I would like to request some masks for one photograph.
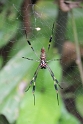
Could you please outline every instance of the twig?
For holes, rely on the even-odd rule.
[[[83,69],[81,61],[81,57],[79,45],[78,40],[77,31],[76,27],[75,20],[73,13],[73,11],[71,11],[72,19],[73,33],[76,46],[76,52],[77,58],[76,63],[78,66],[78,68],[79,70],[82,83],[83,85]]]

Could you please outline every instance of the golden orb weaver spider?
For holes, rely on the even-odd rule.
[[[59,84],[58,80],[56,79],[53,72],[50,67],[49,67],[47,63],[51,60],[46,61],[48,60],[46,60],[46,55],[45,50],[46,49],[42,48],[41,49],[40,59],[39,60],[35,60],[39,62],[39,64],[36,70],[30,83],[29,82],[29,87],[24,91],[27,92],[33,83],[33,90],[32,90],[34,98],[34,106],[35,104],[35,93],[34,95],[35,91],[35,81],[36,81],[39,69],[44,69],[48,68],[49,71],[52,78],[54,82],[54,87],[57,92],[57,96],[58,106],[59,104],[58,93],[58,89],[57,85],[62,89],[63,89]],[[28,45],[30,46],[32,50],[36,55],[37,57],[37,55],[33,47],[32,46],[30,41],[28,40],[26,30],[25,31],[26,37]],[[49,40],[48,51],[50,48],[50,46],[52,39],[54,27],[54,23],[53,22],[52,33]],[[34,60],[26,57],[22,57],[22,58],[27,59],[32,61]],[[58,60],[62,60],[60,59],[54,59],[55,61]]]

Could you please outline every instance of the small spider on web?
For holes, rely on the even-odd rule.
[[[29,41],[27,36],[26,29],[25,31],[27,42],[31,48],[32,50],[38,58],[39,60],[34,60],[38,62],[39,62],[39,64],[36,70],[30,83],[29,82],[29,87],[24,91],[27,92],[31,86],[32,84],[33,86],[33,90],[32,90],[34,98],[34,106],[35,104],[35,93],[34,95],[35,91],[35,84],[39,70],[40,69],[44,69],[48,68],[49,71],[52,78],[54,82],[54,87],[55,89],[57,94],[57,98],[58,104],[59,105],[58,93],[58,89],[57,85],[62,89],[63,89],[59,84],[58,80],[56,79],[53,72],[50,67],[49,67],[47,63],[50,61],[51,61],[53,60],[46,60],[46,53],[44,47],[42,48],[41,49],[40,59],[37,55],[37,54],[32,46],[30,41]],[[51,42],[52,40],[53,32],[54,28],[54,24],[53,22],[52,33],[49,40],[48,50],[49,52]],[[21,58],[27,59],[33,61],[34,61],[33,59],[25,57],[23,57]],[[60,60],[62,59],[54,59],[53,61]]]

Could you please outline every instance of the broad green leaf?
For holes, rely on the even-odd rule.
[[[27,45],[26,47],[16,54],[6,65],[1,71],[0,74],[0,97],[1,96],[0,99],[0,113],[1,113],[5,114],[8,119],[11,123],[18,117],[19,105],[21,98],[22,100],[23,94],[21,97],[21,93],[19,87],[23,81],[23,87],[27,86],[26,85],[26,81],[31,80],[28,78],[32,77],[31,74],[32,76],[36,68],[38,63],[33,61],[34,62],[31,62],[22,58],[22,56],[29,57],[30,55],[30,58],[36,59],[34,53]],[[46,42],[44,43],[44,41],[42,37],[40,41],[40,42],[38,42],[40,38],[35,42],[34,41],[36,48],[35,46],[36,50],[38,46],[38,49],[41,48],[40,43],[41,42],[43,43],[46,44]],[[22,89],[22,94],[24,90],[25,89]],[[17,111],[17,115],[16,117],[16,113]],[[44,40],[47,41],[47,39]],[[40,52],[39,50],[38,52]],[[33,56],[32,54],[33,52]],[[3,94],[2,96],[1,94]]]
[[[37,78],[36,84],[36,88],[35,95],[36,99],[35,103],[36,101],[35,107],[34,104],[33,97],[31,92],[32,86],[30,90],[31,91],[28,91],[25,95],[24,99],[21,105],[21,107],[20,114],[18,119],[17,124],[27,123],[36,124],[43,124],[41,123],[45,124],[48,123],[48,124],[52,123],[51,124],[57,123],[60,117],[61,111],[61,105],[60,94],[59,97],[60,105],[58,106],[56,95],[56,90],[54,88],[54,83],[48,71],[47,70],[47,69],[43,70],[40,70],[40,71]],[[60,67],[57,61],[54,65],[52,61],[49,65],[53,67],[53,70],[57,78],[60,79],[61,71]],[[58,70],[57,72],[55,71]],[[54,66],[55,65],[57,66]]]
[[[0,48],[7,44],[13,37],[14,39],[14,35],[15,37],[17,30],[18,32],[18,28],[20,20],[16,18],[18,17],[17,16],[18,10],[17,12],[13,5],[15,3],[11,3],[8,1],[5,6],[3,10],[0,14],[0,19],[1,17],[0,24]],[[22,1],[18,2],[21,4],[18,5],[22,4],[20,3]]]

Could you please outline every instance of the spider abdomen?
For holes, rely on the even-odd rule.
[[[41,50],[40,61],[41,59],[40,63],[41,69],[46,69],[46,58],[45,49],[43,47]]]
[[[46,62],[43,60],[41,60],[40,67],[41,65],[41,69],[46,69]]]

